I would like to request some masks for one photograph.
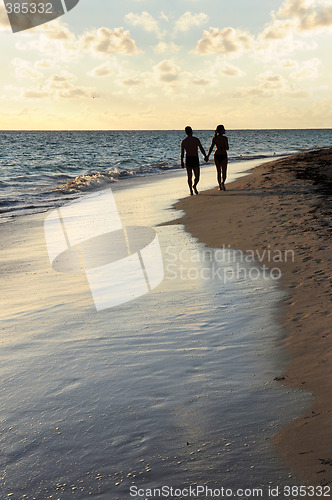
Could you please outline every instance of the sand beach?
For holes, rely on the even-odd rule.
[[[331,453],[332,431],[332,376],[331,297],[331,260],[330,235],[331,225],[332,149],[322,149],[273,161],[255,168],[246,176],[226,185],[227,191],[219,192],[216,188],[202,192],[199,196],[185,198],[174,206],[186,213],[178,221],[195,237],[210,247],[217,248],[228,246],[257,256],[262,264],[270,268],[279,268],[282,274],[280,285],[287,293],[281,304],[279,318],[284,330],[284,343],[290,355],[290,361],[285,371],[276,374],[276,383],[308,390],[314,394],[314,401],[311,407],[275,437],[274,444],[288,466],[307,484],[330,484],[332,480],[332,458]],[[278,402],[274,410],[278,411]]]

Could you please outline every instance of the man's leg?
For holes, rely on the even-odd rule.
[[[198,194],[197,187],[198,181],[199,183],[200,175],[200,167],[198,166],[194,167],[193,166],[194,175],[195,175],[193,188],[196,194]]]
[[[190,191],[190,194],[193,195],[192,182],[192,168],[187,166],[186,168],[187,172],[187,178]]]

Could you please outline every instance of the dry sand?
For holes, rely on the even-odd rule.
[[[185,215],[174,223],[181,223],[195,237],[214,249],[229,244],[231,248],[257,251],[270,250],[273,256],[277,255],[276,250],[281,251],[286,261],[284,252],[291,249],[294,253],[294,260],[289,252],[287,262],[270,262],[267,257],[263,263],[271,267],[279,267],[282,272],[281,286],[289,293],[281,308],[281,317],[285,330],[285,342],[290,354],[291,361],[286,373],[275,374],[286,384],[313,392],[315,397],[313,406],[305,413],[280,433],[275,439],[275,444],[287,465],[307,484],[327,484],[332,482],[332,336],[329,330],[331,323],[331,256],[329,246],[329,237],[331,226],[332,148],[292,156],[267,163],[252,170],[252,174],[227,185],[227,192],[220,192],[214,189],[203,192],[198,196],[185,198],[174,206],[185,211]]]

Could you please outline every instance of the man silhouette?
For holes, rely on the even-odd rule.
[[[203,148],[199,139],[193,136],[193,131],[190,126],[186,126],[185,129],[187,136],[181,143],[181,166],[183,169],[186,165],[188,183],[191,195],[193,195],[193,190],[198,195],[197,186],[200,176],[200,169],[198,153],[198,147],[206,160],[206,154],[204,148]],[[194,172],[194,183],[192,186],[192,172]],[[184,162],[184,155],[186,152],[185,163]]]

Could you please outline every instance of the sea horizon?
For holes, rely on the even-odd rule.
[[[137,132],[147,132],[160,131],[165,132],[174,131],[178,132],[182,131],[182,128],[138,128],[134,129],[130,128],[107,128],[103,129],[95,128],[79,129],[75,128],[69,129],[61,129],[63,128],[55,129],[42,129],[38,128],[34,129],[1,129],[0,127],[0,132]],[[332,127],[305,127],[301,128],[297,127],[282,127],[248,128],[250,127],[242,128],[240,127],[234,128],[231,127],[226,130],[233,131],[252,131],[256,130],[260,131],[279,130],[301,130],[305,131],[312,130],[332,130]],[[214,128],[192,128],[196,131],[213,131],[216,129]]]

